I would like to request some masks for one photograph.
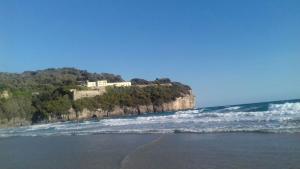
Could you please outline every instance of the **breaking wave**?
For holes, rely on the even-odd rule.
[[[71,122],[64,122],[48,124],[44,124],[22,127],[18,128],[0,129],[0,137],[23,136],[41,136],[64,135],[82,135],[108,133],[202,133],[225,132],[260,132],[289,133],[300,132],[300,100],[294,101],[261,103],[233,106],[219,107],[173,112],[147,114],[147,115],[125,117],[119,118],[103,119],[99,121],[87,121],[79,123]]]

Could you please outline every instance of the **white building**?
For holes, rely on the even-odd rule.
[[[114,83],[109,83],[106,85],[111,86],[122,87],[126,87],[131,86],[131,82],[118,82]]]
[[[96,82],[91,82],[87,81],[86,84],[87,87],[96,87]]]
[[[131,82],[122,82],[108,83],[107,80],[102,80],[95,82],[91,82],[87,81],[86,84],[87,87],[92,88],[102,87],[111,86],[122,87],[126,87],[131,86]]]
[[[100,80],[102,81],[98,81],[97,80],[96,85],[100,87],[101,86],[107,86],[108,83],[107,80]]]

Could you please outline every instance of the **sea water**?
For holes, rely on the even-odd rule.
[[[14,128],[0,129],[0,137],[23,136],[41,136],[64,135],[83,135],[107,133],[186,133],[197,133],[248,132],[293,133],[300,132],[300,100],[289,100],[287,101],[281,101],[247,104],[227,106],[212,107],[173,112],[155,113],[148,113],[143,115],[122,117],[118,118],[102,119],[98,121],[70,122],[61,122],[57,123],[43,124]]]

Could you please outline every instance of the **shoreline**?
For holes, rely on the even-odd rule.
[[[9,122],[4,124],[2,123],[0,123],[0,129],[14,128],[30,126],[46,124],[51,124],[61,122],[79,122],[79,123],[87,121],[92,121],[94,120],[99,121],[105,119],[109,119],[122,118],[138,116],[149,115],[154,115],[167,113],[181,111],[195,110],[199,108],[191,108],[189,109],[182,109],[166,111],[150,112],[143,112],[139,114],[138,113],[134,113],[117,115],[112,115],[108,117],[102,116],[101,116],[94,118],[92,116],[87,118],[81,118],[68,120],[64,119],[61,119],[49,120],[46,122],[42,122],[34,123],[25,119],[17,119],[17,123],[10,121]],[[96,113],[92,113],[90,114],[94,114]]]
[[[147,169],[180,169],[185,168],[194,169],[221,168],[234,169],[236,168],[249,169],[255,168],[260,169],[270,169],[297,168],[300,164],[300,133],[282,133],[278,134],[272,133],[268,134],[260,133],[214,133],[200,134],[184,133],[174,134],[105,134],[78,136],[59,136],[37,137],[15,137],[0,139],[0,168],[16,168],[21,169],[29,168],[36,169],[41,168],[48,169],[52,168],[61,169],[69,168],[76,169],[94,169],[98,168],[117,169],[138,169],[142,168]],[[23,156],[26,154],[30,154],[30,156]]]
[[[94,118],[90,117],[90,118],[77,119],[71,120],[56,120],[44,122],[34,123],[32,123],[32,121],[25,120],[21,120],[17,123],[19,124],[0,124],[0,129],[16,128],[20,127],[24,127],[38,125],[48,124],[52,124],[62,122],[78,122],[80,123],[88,121],[100,121],[106,119],[126,118],[129,117],[135,117],[149,115],[153,115],[169,113],[180,111],[196,110],[198,108],[193,108],[195,109],[183,109],[171,111],[157,112],[147,112],[139,114],[132,113],[132,114],[117,115],[113,116],[105,117],[105,116]],[[21,122],[22,124],[22,125],[20,124]]]

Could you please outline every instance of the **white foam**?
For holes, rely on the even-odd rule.
[[[300,103],[298,102],[296,103],[292,103],[276,104],[272,104],[269,106],[269,110],[272,111],[287,112],[292,113],[290,112],[294,113],[293,112],[299,113],[300,111]]]
[[[67,122],[61,123],[43,124],[17,128],[5,129],[0,129],[0,137],[19,136],[39,136],[62,135],[79,135],[103,133],[161,133],[184,132],[206,133],[209,132],[251,132],[255,131],[278,132],[300,132],[300,103],[284,103],[282,104],[270,104],[268,111],[240,111],[245,109],[238,106],[230,107],[223,109],[216,110],[209,112],[202,110],[193,110],[181,111],[165,114],[155,114],[142,116],[138,116],[122,118],[104,119],[97,122],[92,121],[88,121],[80,123],[73,123]]]
[[[241,108],[240,106],[232,106],[234,107],[228,107],[224,109],[226,110],[237,110]]]

